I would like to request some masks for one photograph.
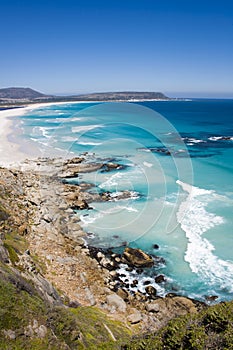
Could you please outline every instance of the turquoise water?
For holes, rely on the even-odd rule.
[[[88,151],[87,160],[93,162],[96,158],[119,162],[125,166],[125,170],[84,174],[70,182],[93,182],[96,186],[96,191],[109,191],[113,193],[113,200],[107,203],[92,203],[93,210],[78,212],[86,232],[92,232],[88,243],[102,247],[121,247],[125,242],[133,247],[139,247],[152,254],[160,255],[165,258],[166,264],[160,266],[158,271],[167,275],[167,283],[156,287],[161,295],[174,290],[182,294],[201,299],[206,295],[218,295],[220,300],[232,299],[233,295],[233,180],[233,100],[197,100],[193,101],[169,101],[134,103],[99,103],[56,105],[39,108],[19,118],[24,131],[22,136],[40,147],[44,156],[52,156],[55,149],[58,155],[69,157]],[[131,199],[117,201],[114,197],[114,193],[124,190],[131,190]],[[142,276],[141,289],[145,278],[154,277],[153,269]],[[153,244],[158,244],[161,249],[154,251]]]

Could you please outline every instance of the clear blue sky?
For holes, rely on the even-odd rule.
[[[0,87],[19,86],[28,86],[46,93],[74,93],[122,90],[161,91],[173,96],[233,97],[233,1],[177,0],[158,1],[154,0],[32,0],[0,0],[0,31],[1,35],[0,50]]]

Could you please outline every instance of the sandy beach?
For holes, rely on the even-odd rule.
[[[14,108],[0,111],[0,136],[1,140],[0,147],[0,166],[6,167],[14,163],[19,163],[26,159],[31,159],[42,156],[41,150],[30,142],[25,140],[21,142],[14,142],[11,140],[11,136],[20,135],[21,130],[16,126],[14,122],[16,117],[23,115],[26,113],[38,108],[54,105],[76,104],[79,103],[87,103],[82,101],[72,101],[70,102],[61,102],[53,103],[55,102],[47,103],[41,103],[30,105],[20,108]]]

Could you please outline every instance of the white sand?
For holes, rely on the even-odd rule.
[[[73,101],[71,102],[62,102],[40,103],[26,106],[28,107],[9,109],[1,111],[0,112],[0,166],[4,166],[6,167],[12,164],[19,163],[27,159],[33,159],[42,156],[41,152],[38,147],[33,147],[31,143],[27,142],[26,140],[20,144],[14,143],[9,140],[9,136],[13,134],[13,133],[20,134],[21,129],[13,129],[14,125],[14,117],[22,115],[35,109],[52,105],[72,104],[83,103],[88,103],[83,101]]]

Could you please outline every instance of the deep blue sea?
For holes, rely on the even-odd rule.
[[[88,161],[104,160],[108,162],[117,162],[125,166],[123,170],[83,174],[69,181],[74,183],[89,182],[96,184],[95,191],[111,191],[113,201],[105,203],[92,203],[93,210],[79,212],[83,227],[89,234],[88,243],[101,247],[116,247],[120,250],[124,244],[143,249],[149,253],[163,257],[166,263],[158,267],[156,271],[152,269],[141,275],[139,286],[143,292],[143,282],[149,279],[156,287],[160,295],[173,292],[204,300],[205,296],[218,295],[218,301],[233,299],[233,100],[194,100],[190,101],[163,101],[128,103],[87,103],[54,105],[33,110],[18,118],[23,130],[22,137],[39,146],[44,156],[59,155],[67,158],[84,153]],[[124,190],[131,190],[131,199],[116,200],[116,194]],[[155,273],[166,274],[166,283],[157,285],[153,278]],[[127,272],[127,279],[135,279]],[[154,244],[158,245],[159,249],[153,249]]]

